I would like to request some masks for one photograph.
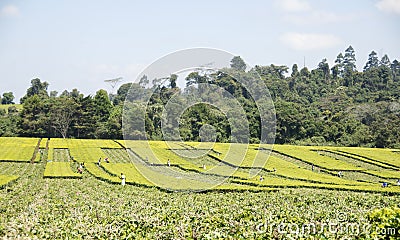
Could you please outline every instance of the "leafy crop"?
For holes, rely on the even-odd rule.
[[[64,178],[80,178],[81,174],[78,173],[73,171],[72,170],[69,162],[48,162],[46,165],[43,176],[46,178],[57,178],[55,177]]]
[[[26,138],[6,137],[0,137],[0,144],[1,148],[0,153],[0,161],[13,161],[30,162],[33,156],[34,151],[39,139],[35,138]]]

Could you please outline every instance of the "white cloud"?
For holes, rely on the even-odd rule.
[[[311,7],[307,1],[303,0],[281,0],[277,1],[278,6],[283,10],[287,12],[302,12],[311,10]]]
[[[303,33],[299,33],[289,32],[291,33],[286,33],[281,36],[281,41],[289,47],[296,50],[317,50],[329,48],[337,45],[341,43],[341,39],[333,35],[329,34],[325,34]]]
[[[8,5],[1,8],[0,12],[0,16],[11,17],[15,17],[20,16],[20,12],[18,8],[16,6],[12,5]]]
[[[400,0],[379,0],[376,4],[375,6],[380,10],[382,11],[391,13],[400,14]]]

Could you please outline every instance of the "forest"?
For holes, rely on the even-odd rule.
[[[48,91],[49,83],[36,78],[31,80],[31,85],[26,91],[25,96],[20,99],[21,108],[17,108],[13,105],[14,97],[12,92],[4,92],[0,102],[7,105],[9,109],[0,108],[0,136],[54,137],[106,139],[123,139],[122,122],[123,111],[132,111],[133,115],[139,110],[146,111],[145,136],[130,136],[133,138],[157,140],[163,139],[161,128],[161,111],[173,95],[186,93],[194,90],[199,83],[213,84],[226,90],[236,98],[244,110],[249,124],[250,142],[257,143],[260,138],[260,120],[259,113],[252,97],[241,84],[228,73],[233,73],[244,78],[258,74],[269,90],[275,107],[276,119],[276,128],[275,143],[284,144],[358,146],[385,148],[400,148],[400,63],[396,60],[391,61],[386,54],[380,59],[375,51],[371,51],[362,71],[357,71],[355,50],[350,45],[344,52],[337,55],[334,65],[330,67],[325,57],[314,69],[302,68],[295,64],[291,67],[280,65],[255,66],[246,70],[246,64],[239,56],[233,57],[230,68],[208,74],[196,70],[185,76],[186,88],[181,90],[177,84],[178,75],[172,74],[164,80],[156,79],[149,80],[144,74],[138,83],[126,83],[120,86],[115,94],[100,89],[93,95],[83,95],[78,89],[66,90],[60,94],[55,91]],[[231,129],[225,115],[213,106],[205,104],[196,104],[185,111],[181,116],[179,131],[183,141],[199,141],[199,129],[205,124],[212,125],[217,131],[216,140],[220,142],[229,142],[231,135]],[[142,94],[151,93],[150,101],[145,103],[135,101],[129,93]],[[126,97],[134,104],[127,108],[124,104]]]

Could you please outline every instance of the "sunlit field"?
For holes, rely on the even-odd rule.
[[[322,147],[275,145],[270,154],[270,146],[212,143],[148,142],[142,141],[20,138],[0,138],[1,147],[0,159],[0,236],[13,239],[18,238],[80,239],[103,238],[197,239],[234,238],[308,238],[312,237],[334,239],[343,237],[362,238],[385,236],[396,238],[399,224],[387,223],[391,218],[398,219],[400,212],[400,187],[396,184],[400,176],[400,155],[396,149],[379,149],[336,147]],[[126,185],[121,185],[120,173],[126,175]],[[256,164],[257,170],[256,174],[249,169]],[[76,170],[82,166],[82,174]],[[221,182],[215,186],[209,183]]]

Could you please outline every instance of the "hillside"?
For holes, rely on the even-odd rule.
[[[184,98],[196,93],[199,84],[205,84],[219,87],[235,98],[245,113],[246,121],[239,121],[239,125],[245,128],[244,122],[249,125],[248,138],[251,143],[259,142],[263,126],[260,121],[260,113],[254,98],[234,76],[249,81],[256,75],[268,90],[273,101],[276,118],[270,116],[270,123],[276,126],[276,134],[270,133],[269,142],[273,139],[280,144],[358,146],[387,148],[400,148],[400,63],[396,60],[390,61],[386,54],[379,60],[376,53],[372,51],[362,71],[356,69],[355,51],[350,45],[343,54],[339,52],[334,66],[329,66],[326,59],[322,60],[315,69],[300,68],[294,63],[292,67],[272,65],[259,66],[246,70],[246,65],[240,57],[234,57],[231,62],[231,68],[208,73],[196,71],[185,76],[186,88],[181,90],[177,84],[179,76],[172,74],[164,79],[148,79],[146,75],[142,76],[139,83],[121,85],[116,94],[109,94],[104,90],[100,90],[94,95],[85,96],[76,89],[60,93],[47,91],[49,84],[38,79],[33,79],[25,96],[21,99],[22,107],[18,113],[4,114],[0,119],[0,136],[54,137],[123,139],[122,118],[145,115],[146,132],[130,131],[129,139],[142,139],[146,137],[151,140],[160,140],[164,138],[162,128],[162,115],[164,107],[177,96]],[[198,103],[188,108],[178,116],[180,120],[179,129],[180,137],[186,141],[201,141],[200,131],[204,125],[211,125],[215,130],[215,139],[219,142],[229,142],[233,135],[229,120],[223,111],[210,104]],[[214,102],[223,102],[213,91],[206,96]],[[235,136],[234,141],[243,142],[245,137]],[[149,96],[148,102],[141,102],[140,96]]]

